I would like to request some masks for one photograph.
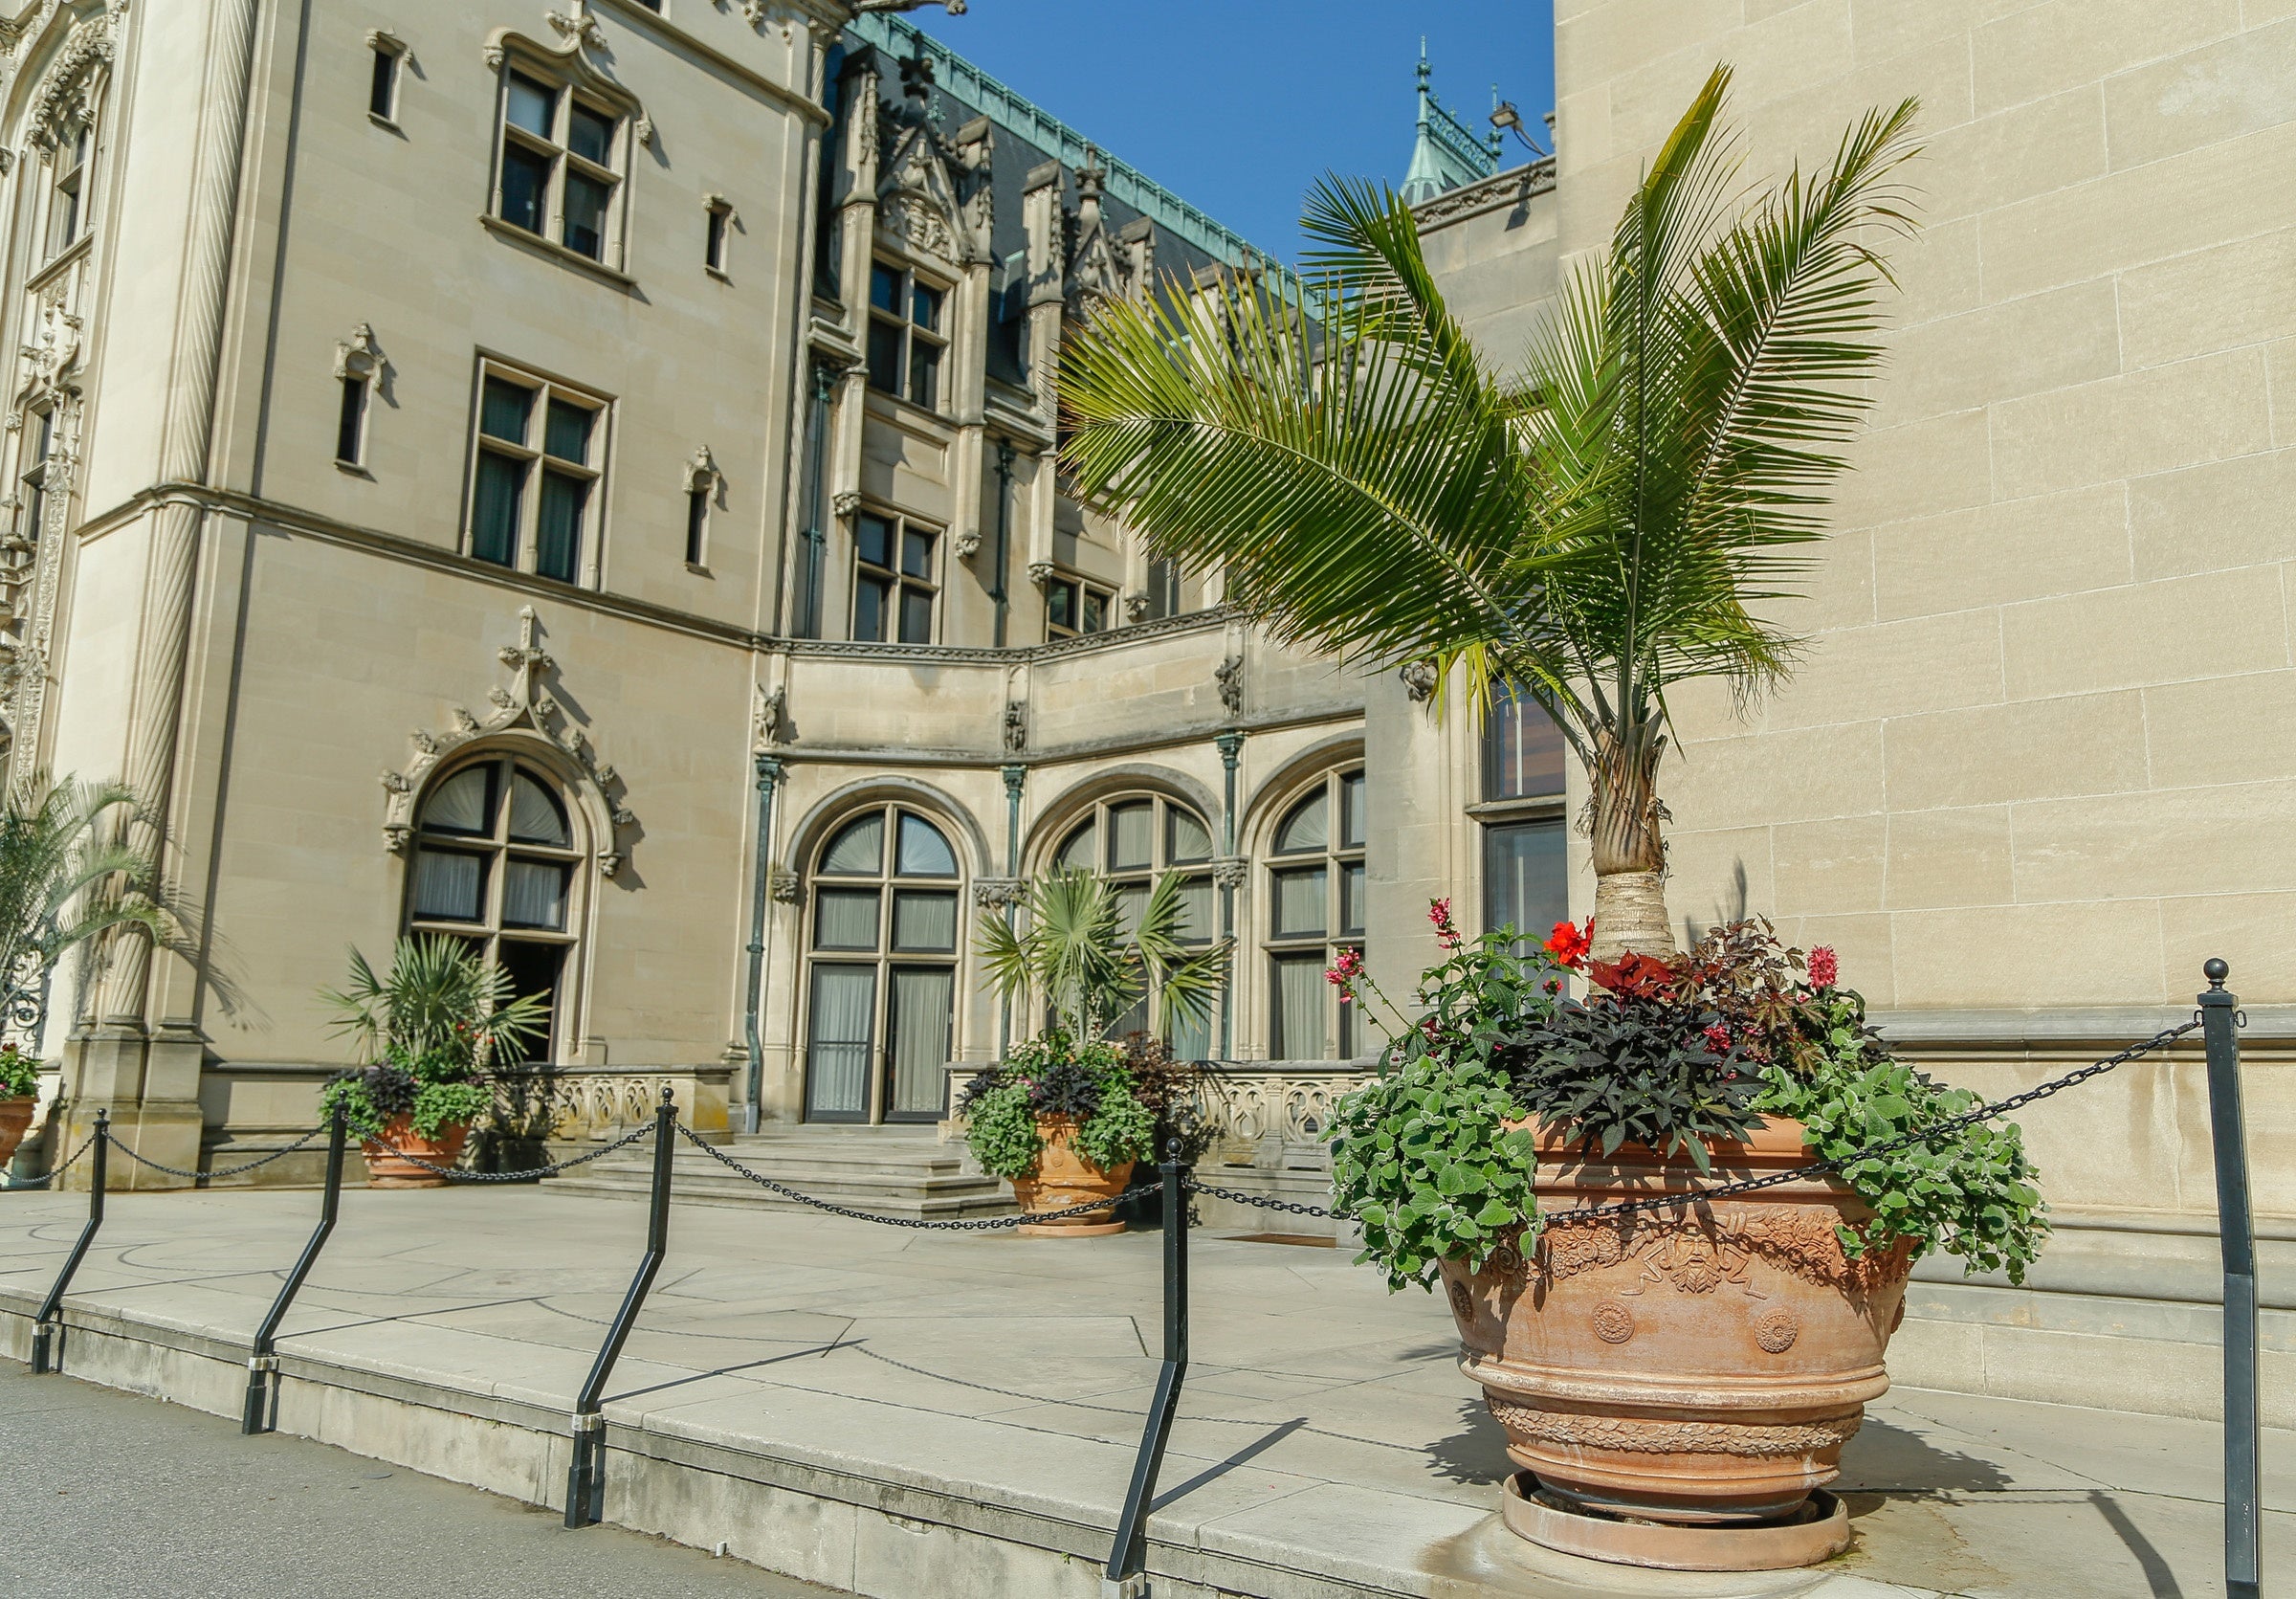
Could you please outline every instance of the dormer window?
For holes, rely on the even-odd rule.
[[[565,86],[554,84],[514,68],[505,73],[499,162],[495,214],[513,227],[542,237],[589,259],[605,263],[621,249],[615,213],[629,119]]]
[[[872,264],[867,366],[871,387],[928,410],[938,409],[939,368],[947,340],[944,328],[947,291],[919,279],[916,274],[881,261]]]

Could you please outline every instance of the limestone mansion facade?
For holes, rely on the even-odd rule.
[[[1220,574],[1170,569],[1062,488],[1053,397],[1065,330],[1100,301],[1258,263],[1244,240],[884,10],[824,0],[21,1],[0,14],[1,346],[15,352],[0,443],[10,769],[124,777],[151,803],[167,877],[199,909],[199,956],[127,960],[53,993],[44,1039],[71,1138],[99,1108],[155,1159],[214,1166],[309,1126],[317,1083],[345,1058],[318,993],[410,929],[460,936],[552,1004],[545,1065],[606,1095],[670,1080],[702,1121],[898,1122],[941,1117],[947,1063],[990,1059],[1014,1027],[981,984],[970,929],[1052,862],[1087,863],[1136,884],[1180,870],[1198,935],[1237,939],[1232,983],[1211,1024],[1181,1043],[1271,1080],[1259,1131],[1312,1135],[1314,1106],[1371,1053],[1319,973],[1356,944],[1392,993],[1424,963],[1432,894],[1472,923],[1539,925],[1592,898],[1566,817],[1584,796],[1543,723],[1459,703],[1455,688],[1284,651],[1221,606]],[[2296,988],[2296,669],[2286,595],[2291,519],[2296,26],[2236,7],[1818,0],[1780,9],[1558,0],[1556,155],[1507,167],[1423,95],[1413,195],[1438,278],[1495,360],[1509,360],[1568,267],[1604,246],[1622,196],[1713,61],[1731,59],[1755,169],[1823,152],[1865,106],[1922,97],[1924,228],[1901,249],[1896,361],[1797,617],[1811,641],[1795,681],[1755,708],[1684,693],[1668,769],[1673,911],[1690,925],[1759,911],[1797,943],[1832,944],[1894,1037],[1980,1092],[2016,1088],[2173,1020],[2220,953],[2244,999],[2266,1253],[2296,1237],[2296,1166],[2282,1150]],[[2036,1108],[2026,1124],[2059,1212],[2059,1244],[2029,1287],[1920,1280],[1893,1358],[1904,1381],[2076,1399],[2108,1371],[2116,1404],[2192,1412],[2207,1405],[2209,1173],[2197,1058],[2181,1053]],[[2266,1364],[2295,1337],[2267,1271]]]

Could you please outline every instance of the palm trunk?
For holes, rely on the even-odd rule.
[[[1590,773],[1594,788],[1591,843],[1597,883],[1590,955],[1594,960],[1614,961],[1630,951],[1656,956],[1671,955],[1677,947],[1669,927],[1663,882],[1665,860],[1660,823],[1664,813],[1656,792],[1656,773],[1664,739],[1623,740],[1606,730],[1598,736],[1597,760]]]

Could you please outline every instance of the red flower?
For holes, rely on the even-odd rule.
[[[1591,945],[1592,916],[1583,931],[1568,920],[1556,922],[1543,947],[1559,965],[1568,969],[1578,970]]]
[[[1813,986],[1821,988],[1833,987],[1838,979],[1838,963],[1836,952],[1829,946],[1816,946],[1810,951],[1807,962],[1808,973]]]
[[[1703,1029],[1702,1035],[1711,1051],[1716,1054],[1727,1054],[1731,1046],[1731,1040],[1728,1029],[1720,1023],[1709,1024]]]
[[[1336,962],[1325,972],[1327,982],[1345,990],[1349,988],[1353,980],[1363,970],[1363,961],[1360,951],[1351,948],[1341,950]]]
[[[1542,985],[1543,991],[1551,996],[1560,993],[1562,984],[1557,980],[1549,978]]]
[[[1457,948],[1462,941],[1452,921],[1451,901],[1447,897],[1430,900],[1429,921],[1437,930],[1437,944],[1446,950]]]

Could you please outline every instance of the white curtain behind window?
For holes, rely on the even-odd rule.
[[[808,1115],[863,1118],[868,1114],[868,1075],[874,1006],[874,967],[822,966],[814,967],[807,1090]]]
[[[938,1115],[942,1108],[953,1009],[953,971],[942,969],[895,969],[891,976],[893,1077],[891,1115]]]

